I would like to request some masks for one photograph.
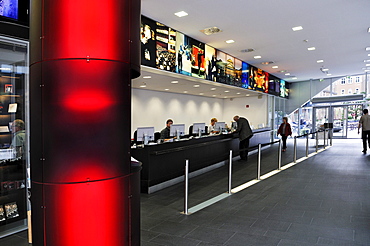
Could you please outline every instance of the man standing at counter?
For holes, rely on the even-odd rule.
[[[161,131],[160,136],[161,139],[170,139],[170,127],[173,123],[173,120],[172,119],[168,119],[166,122],[166,127]]]
[[[233,118],[237,123],[237,128],[235,132],[237,132],[239,135],[240,145],[239,143],[240,156],[241,160],[247,161],[248,159],[248,151],[250,138],[253,136],[252,128],[251,130],[248,120],[246,118],[240,117],[237,115]]]

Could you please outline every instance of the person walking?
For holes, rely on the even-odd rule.
[[[360,132],[360,128],[362,128],[362,136],[361,136],[363,143],[363,153],[366,154],[367,150],[367,146],[368,144],[370,149],[370,115],[368,115],[368,109],[364,109],[363,112],[363,116],[361,116],[358,126],[358,135]]]
[[[286,146],[287,137],[292,135],[291,127],[289,123],[288,124],[288,119],[287,117],[283,117],[283,122],[280,126],[277,132],[277,135],[281,135],[283,144],[282,149],[283,152],[285,152],[287,147]]]

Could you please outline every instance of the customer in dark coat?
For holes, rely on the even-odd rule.
[[[283,117],[283,122],[280,126],[278,130],[277,135],[281,135],[283,144],[282,149],[283,152],[285,152],[287,147],[286,148],[286,143],[287,137],[292,135],[291,127],[289,123],[288,124],[288,119],[287,117]]]
[[[240,156],[241,160],[248,160],[248,151],[250,138],[253,136],[252,128],[251,130],[248,120],[246,118],[240,117],[236,115],[233,119],[237,122],[237,128],[235,132],[237,132],[239,135],[240,145],[239,143]]]

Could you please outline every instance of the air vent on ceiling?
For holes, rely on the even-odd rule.
[[[217,27],[209,27],[211,28],[206,28],[202,30],[199,30],[202,32],[207,35],[209,35],[221,32],[223,31]]]
[[[252,48],[248,48],[250,49],[246,49],[240,50],[240,52],[245,53],[252,52],[255,50]]]

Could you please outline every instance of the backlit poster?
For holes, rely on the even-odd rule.
[[[151,67],[156,67],[156,43],[155,36],[156,22],[150,19],[143,16],[142,15],[141,22],[141,64],[144,65]]]
[[[175,51],[176,45],[176,31],[158,22],[157,21],[156,30],[156,49],[157,53],[156,60],[156,67],[159,69],[174,72],[176,71],[176,55]]]
[[[213,48],[213,47],[206,45],[205,46],[205,62],[206,70],[205,75],[207,80],[216,81],[216,49]]]
[[[241,87],[244,88],[249,88],[249,64],[245,63],[247,62],[242,62],[242,66],[241,81]]]
[[[274,76],[270,75],[269,77],[268,88],[268,93],[273,95],[280,96],[280,79],[279,79]]]
[[[184,74],[190,76],[191,74],[191,66],[192,68],[191,61],[191,49],[190,38],[183,34],[177,31],[176,36],[176,46],[175,44],[176,50],[176,72],[182,74]]]
[[[233,60],[235,61],[234,66],[234,75],[235,73],[234,85],[240,87],[242,86],[241,80],[242,72],[242,61],[236,58]]]
[[[204,79],[205,77],[205,44],[197,41],[195,39],[191,39],[190,41],[191,45],[191,55],[192,59],[191,64],[192,66],[191,73],[193,77],[202,78]]]
[[[226,80],[226,84],[233,85],[234,85],[235,75],[235,61],[234,57],[230,56],[231,55],[226,55],[226,63],[225,70]]]
[[[17,20],[18,18],[18,0],[4,0],[0,1],[0,16],[2,16],[10,18]]]
[[[290,97],[289,96],[288,91],[290,89],[286,88],[288,87],[288,85],[284,80],[280,80],[280,96],[286,98]]]
[[[250,89],[263,92],[268,93],[268,88],[269,74],[261,69],[256,67],[250,66],[250,72],[249,76],[250,82],[249,80],[249,85],[248,89]]]
[[[227,66],[226,57],[226,53],[223,52],[219,50],[217,50],[216,55],[216,81],[222,83],[226,83],[226,64]]]

